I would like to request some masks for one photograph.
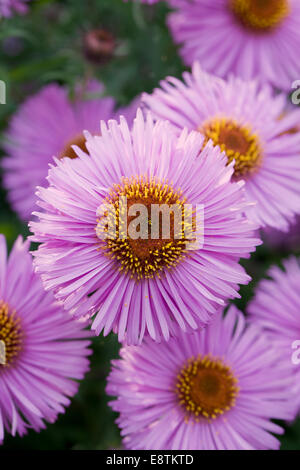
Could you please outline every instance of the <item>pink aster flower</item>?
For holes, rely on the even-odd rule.
[[[278,351],[286,369],[292,371],[294,378],[294,388],[296,392],[296,396],[298,411],[300,411],[300,355],[299,351],[300,345],[300,294],[299,290],[300,280],[300,267],[299,262],[296,258],[292,257],[284,262],[284,271],[275,265],[270,269],[268,275],[269,279],[262,280],[256,290],[255,296],[248,307],[248,311],[251,316],[251,320],[261,326],[265,329],[270,339],[276,347]]]
[[[249,283],[249,277],[239,263],[240,257],[247,257],[260,242],[253,234],[253,224],[249,222],[245,214],[248,205],[244,202],[243,183],[230,182],[234,165],[227,166],[226,157],[210,143],[203,148],[204,138],[197,132],[184,132],[177,138],[167,122],[154,123],[150,114],[145,119],[139,110],[131,132],[125,118],[121,118],[120,124],[113,120],[101,124],[101,136],[87,136],[88,155],[78,148],[78,158],[75,162],[69,159],[57,160],[57,166],[52,166],[48,174],[49,188],[39,188],[38,194],[43,212],[33,213],[40,219],[30,224],[34,240],[42,244],[34,254],[37,271],[41,274],[46,288],[54,291],[57,298],[64,301],[65,308],[73,311],[77,315],[97,313],[92,327],[98,335],[102,330],[106,336],[111,330],[118,332],[120,341],[137,344],[148,333],[155,341],[168,340],[178,325],[183,330],[199,328],[207,324],[219,306],[224,304],[225,299],[236,297],[239,283]],[[190,204],[190,223],[181,211],[181,234],[170,229],[167,237],[162,233],[164,225],[161,220],[155,226],[160,230],[155,239],[147,229],[153,224],[152,206],[174,207],[187,212]],[[107,229],[105,240],[97,234],[103,220],[97,210],[105,204],[124,218],[116,215],[115,234]],[[147,210],[142,222],[146,227],[146,236],[131,234],[129,229],[133,222],[130,212],[131,206],[138,203]],[[198,230],[203,240],[192,250],[188,239],[198,236]],[[189,225],[194,227],[190,237],[185,236]],[[128,211],[119,201],[122,197],[126,199]],[[128,225],[128,230],[123,229],[123,220]]]
[[[32,258],[28,251],[29,243],[19,238],[16,242],[8,259],[4,236],[0,235],[0,444],[3,440],[5,431],[13,435],[17,433],[22,436],[31,428],[37,431],[45,427],[45,421],[52,423],[56,420],[58,413],[63,413],[65,408],[70,402],[69,398],[76,394],[78,387],[77,379],[82,379],[89,366],[87,357],[90,353],[88,340],[80,340],[91,335],[84,329],[85,323],[76,322],[68,316],[50,294],[45,292],[40,280],[33,272]]]
[[[278,355],[259,328],[247,325],[243,316],[235,307],[231,307],[224,319],[221,314],[204,330],[191,334],[182,334],[178,337],[157,345],[147,339],[140,347],[132,346],[122,347],[120,354],[122,359],[112,361],[112,370],[108,378],[107,393],[118,398],[109,404],[119,415],[117,422],[120,427],[124,445],[127,449],[214,450],[279,449],[280,442],[271,434],[281,434],[284,430],[270,419],[290,419],[294,413],[289,390],[291,383],[291,376],[278,361]]]
[[[75,101],[71,102],[66,89],[56,84],[52,84],[45,87],[34,96],[27,99],[12,119],[6,138],[4,148],[8,156],[4,159],[2,164],[4,171],[4,185],[8,191],[8,198],[13,208],[23,220],[29,220],[32,212],[36,207],[35,187],[45,183],[48,167],[54,156],[61,158],[65,157],[77,158],[71,146],[76,145],[85,150],[85,139],[82,131],[87,130],[92,133],[99,133],[99,124],[101,119],[106,120],[117,116],[121,113],[126,115],[129,121],[134,117],[137,107],[137,101],[133,102],[128,108],[117,110],[115,100],[110,97],[98,96],[103,92],[103,88],[98,82],[90,82],[85,93],[82,87],[78,87]]]
[[[14,12],[18,13],[19,14],[23,14],[27,12],[27,6],[26,4],[31,0],[0,0],[0,20],[2,16],[3,17],[8,17],[12,16]]]
[[[143,100],[158,119],[168,119],[178,132],[185,127],[189,130],[197,130],[203,134],[206,140],[210,139],[226,153],[229,162],[234,161],[234,180],[245,180],[245,189],[248,200],[258,202],[252,208],[249,215],[259,226],[270,226],[286,231],[290,222],[294,221],[295,214],[300,213],[300,160],[299,156],[300,140],[300,131],[288,132],[300,122],[300,111],[297,107],[285,114],[286,98],[284,94],[274,95],[270,86],[259,87],[257,81],[247,82],[233,76],[227,81],[204,73],[198,63],[194,63],[192,74],[186,72],[183,76],[184,82],[169,76],[152,95],[144,94]]]
[[[260,78],[261,82],[269,82],[277,88],[289,90],[293,81],[299,78],[300,69],[299,65],[300,31],[300,4],[298,0],[177,0],[171,0],[171,4],[178,10],[170,14],[168,22],[175,41],[182,46],[180,52],[185,63],[191,65],[195,60],[199,60],[204,69],[222,77],[227,77],[230,72],[244,79]]]

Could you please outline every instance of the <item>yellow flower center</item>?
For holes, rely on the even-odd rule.
[[[3,366],[5,367],[10,365],[19,353],[22,345],[22,332],[19,318],[17,316],[15,311],[11,311],[8,305],[2,301],[0,301],[0,371]]]
[[[235,401],[239,391],[237,384],[237,380],[234,376],[230,368],[222,360],[207,355],[203,356],[199,355],[197,359],[193,357],[188,360],[181,370],[177,378],[176,389],[180,404],[185,410],[187,419],[192,418],[197,421],[201,418],[213,419],[229,410],[235,405]]]
[[[257,32],[264,32],[275,28],[282,23],[282,21],[286,18],[290,11],[288,0],[229,0],[230,7],[239,21],[245,26]]]
[[[102,238],[101,247],[111,259],[115,260],[120,272],[129,273],[131,277],[138,279],[151,278],[161,273],[165,269],[169,269],[177,265],[180,260],[186,255],[187,247],[187,241],[186,234],[188,233],[188,241],[191,242],[191,235],[194,225],[194,220],[190,206],[185,206],[186,201],[181,191],[177,191],[167,182],[145,177],[137,177],[135,178],[124,178],[121,184],[115,185],[106,200],[104,215],[104,223],[102,216],[98,219],[98,224],[96,231],[98,238]],[[105,241],[102,236],[104,232]]]
[[[236,121],[221,118],[207,122],[198,130],[206,136],[205,145],[210,138],[216,146],[217,144],[227,155],[229,163],[235,160],[235,164],[234,168],[236,178],[244,177],[255,171],[260,165],[262,157],[262,152],[258,137],[247,127],[239,125]]]

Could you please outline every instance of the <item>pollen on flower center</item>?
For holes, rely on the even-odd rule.
[[[67,157],[71,159],[76,159],[77,155],[75,151],[73,150],[72,146],[75,145],[85,152],[87,152],[86,144],[86,140],[83,134],[79,134],[74,138],[68,141],[61,152],[59,156],[60,159]]]
[[[107,234],[102,245],[108,256],[115,260],[121,272],[128,273],[136,279],[151,278],[159,274],[166,268],[173,268],[185,256],[187,244],[186,233],[190,234],[193,229],[193,220],[192,211],[185,206],[186,201],[180,190],[176,191],[173,186],[164,181],[160,181],[154,178],[141,177],[129,178],[124,178],[121,184],[115,185],[106,200],[107,209],[105,213],[106,220],[116,222],[107,224],[103,227]],[[137,228],[136,233],[131,227]],[[160,212],[163,207],[166,212]],[[114,231],[110,229],[113,225]]]
[[[208,419],[215,418],[227,411],[234,406],[239,389],[237,385],[237,380],[234,376],[230,368],[221,360],[207,355],[203,356],[199,355],[196,359],[193,357],[188,360],[181,370],[177,378],[176,391],[181,405],[187,414],[187,418],[193,418],[197,420],[201,417]]]
[[[17,316],[15,311],[11,311],[10,307],[2,301],[0,301],[0,341],[1,345],[0,352],[0,371],[2,366],[9,366],[19,353],[22,343],[22,332],[19,318]]]
[[[254,134],[251,131],[248,127],[239,125],[238,123],[232,120],[228,120],[223,118],[224,119],[216,119],[207,122],[198,130],[206,136],[205,145],[210,138],[216,146],[217,145],[227,154],[229,164],[233,160],[235,160],[235,166],[234,168],[236,177],[244,177],[255,171],[260,164],[262,157],[262,152],[258,137]]]
[[[289,12],[289,5],[287,0],[229,0],[230,7],[238,19],[245,26],[258,32],[262,32],[267,31],[276,27],[285,19]]]

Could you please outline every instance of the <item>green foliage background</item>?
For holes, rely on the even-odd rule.
[[[7,105],[0,105],[0,144],[3,139],[3,133],[11,115],[25,98],[39,90],[41,86],[54,81],[67,85],[71,93],[78,80],[96,75],[106,86],[107,95],[113,95],[120,105],[125,105],[142,92],[151,90],[167,75],[180,76],[184,68],[169,34],[165,21],[168,8],[163,2],[151,7],[132,2],[125,3],[121,0],[32,0],[29,15],[0,21],[0,79],[7,83]],[[102,449],[117,448],[121,445],[119,431],[114,422],[116,416],[107,405],[109,399],[105,394],[106,377],[109,371],[111,359],[117,357],[119,346],[116,337],[112,336],[95,338],[93,342],[94,353],[90,372],[81,385],[79,392],[65,414],[60,416],[57,422],[38,434],[32,431],[24,438],[7,437],[1,449]],[[110,30],[117,39],[118,44],[114,58],[104,66],[94,66],[86,60],[83,53],[83,36],[86,31],[101,27]],[[242,299],[236,303],[242,310],[253,293],[253,287],[266,272],[267,268],[289,254],[285,251],[275,251],[265,245],[258,249],[256,254],[244,264],[254,280],[250,285],[241,289]],[[11,210],[5,198],[5,193],[0,184],[0,233],[5,233],[10,247],[18,234],[28,235],[28,229]],[[282,449],[300,449],[300,419],[287,429],[282,439]],[[16,48],[14,53],[9,52],[12,40]]]

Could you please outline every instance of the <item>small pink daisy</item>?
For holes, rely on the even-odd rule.
[[[45,427],[45,422],[54,423],[59,413],[63,413],[78,389],[78,380],[83,378],[89,367],[88,355],[92,352],[88,349],[90,342],[82,339],[89,337],[90,333],[84,329],[85,323],[75,321],[65,313],[60,305],[55,302],[51,294],[45,292],[39,278],[33,271],[32,258],[28,251],[29,242],[24,243],[20,237],[16,242],[8,259],[4,235],[0,235],[0,444],[3,440],[5,433],[24,435],[29,427],[37,432]]]
[[[127,108],[117,110],[115,100],[110,97],[103,97],[103,86],[96,82],[90,82],[84,92],[83,87],[78,87],[75,100],[71,101],[65,88],[55,84],[48,85],[35,95],[27,99],[12,119],[5,139],[4,148],[8,156],[2,162],[4,173],[4,185],[8,192],[8,198],[13,208],[18,214],[20,218],[27,221],[36,207],[35,191],[37,186],[45,184],[49,165],[55,156],[59,158],[67,157],[76,159],[76,154],[73,149],[74,144],[85,150],[85,138],[82,131],[87,130],[91,133],[99,134],[99,126],[100,120],[107,120],[124,113],[130,122],[133,118],[137,108],[137,101]]]
[[[267,85],[260,87],[256,81],[246,82],[233,76],[226,81],[204,73],[196,61],[191,74],[187,72],[183,75],[184,82],[172,76],[161,82],[161,88],[155,89],[152,95],[144,94],[143,100],[153,113],[157,119],[167,119],[179,133],[185,127],[189,130],[197,130],[225,152],[229,162],[234,162],[234,180],[244,180],[246,194],[249,201],[256,201],[248,215],[260,226],[269,226],[287,231],[290,223],[294,222],[295,215],[300,213],[300,131],[289,132],[300,123],[300,108],[295,106],[290,112],[286,113],[286,98],[284,94],[274,95],[272,88]]]
[[[199,60],[204,69],[221,77],[227,77],[230,72],[246,80],[259,77],[262,82],[268,82],[278,88],[290,91],[292,83],[300,77],[299,53],[300,45],[300,0],[170,0],[176,11],[170,14],[168,22],[175,42],[181,45],[180,52],[186,64],[191,65],[195,60]]]
[[[112,370],[108,378],[107,393],[117,398],[109,404],[119,415],[117,422],[120,427],[124,446],[128,449],[141,450],[238,450],[279,449],[280,443],[273,434],[283,434],[283,429],[277,424],[273,423],[271,419],[291,419],[294,413],[293,396],[289,390],[292,382],[290,373],[278,360],[278,353],[259,328],[253,325],[247,325],[243,316],[235,307],[231,307],[224,319],[220,314],[206,330],[191,334],[182,334],[177,338],[157,345],[147,339],[140,347],[128,346],[121,349],[121,359],[112,361]]]
[[[99,334],[102,330],[105,336],[112,330],[118,333],[119,340],[134,344],[141,342],[146,333],[155,341],[168,340],[178,326],[184,331],[205,326],[217,310],[226,300],[237,296],[238,284],[251,280],[239,263],[240,257],[247,257],[260,242],[253,233],[254,226],[244,214],[248,207],[244,200],[243,182],[232,182],[233,164],[227,165],[226,156],[210,143],[204,146],[204,139],[199,132],[184,132],[177,138],[167,122],[154,123],[150,113],[145,120],[140,110],[131,129],[125,118],[121,118],[120,124],[113,120],[101,124],[101,136],[87,136],[86,146],[89,156],[77,147],[78,160],[64,159],[56,161],[57,165],[52,165],[48,177],[49,187],[38,189],[39,204],[44,211],[34,213],[39,220],[30,224],[34,240],[42,244],[34,254],[37,271],[41,274],[46,289],[53,290],[57,298],[63,301],[66,309],[70,309],[77,315],[96,314],[92,328]],[[152,237],[152,219],[151,206],[175,207],[184,210],[186,204],[192,206],[191,222],[183,220],[178,238],[173,230],[167,237],[163,236],[161,219],[156,225],[159,229],[156,237]],[[107,230],[105,240],[98,238],[99,208],[106,204],[114,209],[116,214],[123,214],[129,230],[123,229],[120,216],[116,216],[115,235]],[[147,210],[144,219],[147,234],[145,238],[131,236],[129,229],[132,222],[130,210],[133,204],[141,204]],[[198,223],[203,243],[191,250],[185,234],[188,227],[196,227],[191,235],[198,233]],[[128,210],[122,209],[120,198],[126,198]]]

